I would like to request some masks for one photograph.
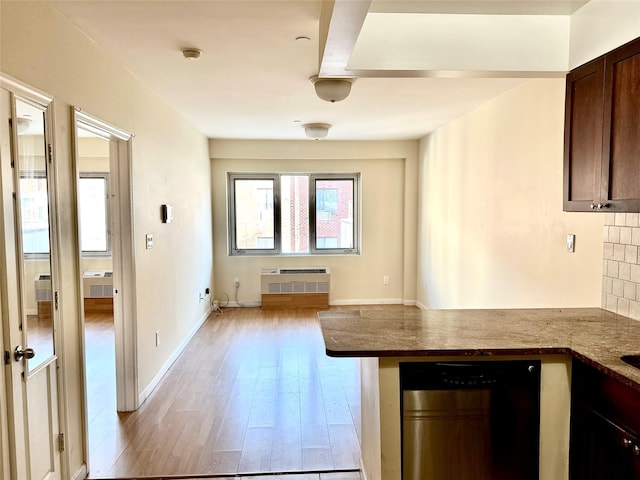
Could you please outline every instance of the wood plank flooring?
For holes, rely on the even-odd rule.
[[[113,373],[104,374],[99,362],[113,362],[113,339],[109,340],[109,320],[96,313],[87,318],[87,367],[89,376],[101,378],[102,382],[90,381],[89,401],[90,429],[90,478],[133,478],[138,477],[226,475],[279,472],[295,472],[301,476],[286,475],[288,480],[353,480],[359,469],[360,401],[359,360],[326,357],[315,310],[262,310],[255,308],[226,309],[223,315],[210,317],[152,394],[136,413],[115,413],[114,381]],[[343,471],[327,476],[322,472]]]
[[[359,471],[354,472],[335,472],[313,473],[268,474],[262,475],[262,474],[242,476],[225,476],[205,477],[199,476],[197,477],[145,477],[138,480],[194,480],[194,478],[198,480],[363,480]],[[139,479],[130,479],[137,480]]]

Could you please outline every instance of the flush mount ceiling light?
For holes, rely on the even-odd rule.
[[[18,135],[21,135],[26,133],[29,131],[32,121],[31,119],[22,117],[18,117],[20,118],[17,118],[17,131]]]
[[[309,123],[301,126],[304,128],[306,136],[310,138],[317,139],[324,138],[327,136],[329,128],[331,128],[331,124],[321,123]]]
[[[310,79],[314,85],[317,96],[323,100],[333,102],[344,100],[349,95],[354,79],[348,78],[318,78],[318,76],[312,76]]]
[[[182,53],[185,59],[192,60],[198,60],[201,55],[202,51],[198,49],[194,48],[186,48],[182,50]]]

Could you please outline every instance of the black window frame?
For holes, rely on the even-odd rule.
[[[360,192],[361,176],[359,172],[353,173],[297,173],[293,172],[271,173],[229,172],[227,176],[228,251],[230,256],[296,256],[319,255],[359,255],[361,250],[360,237],[360,207],[361,203]],[[237,248],[236,213],[236,182],[244,180],[271,180],[273,184],[273,206],[274,244],[273,248]],[[353,238],[353,248],[331,248],[317,247],[316,226],[316,182],[323,181],[340,180],[351,181],[353,186],[351,211],[353,218],[352,232]],[[282,253],[281,216],[281,202],[280,179],[284,176],[307,176],[309,180],[309,210],[308,214],[309,230],[309,245],[308,252],[300,253]]]

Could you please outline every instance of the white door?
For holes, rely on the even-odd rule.
[[[61,478],[61,453],[63,438],[60,434],[58,399],[58,362],[56,340],[59,293],[58,289],[56,251],[55,196],[52,191],[55,181],[53,166],[50,121],[52,117],[50,101],[38,94],[0,88],[0,209],[0,275],[4,361],[5,365],[10,470],[12,479],[29,480],[55,480]]]

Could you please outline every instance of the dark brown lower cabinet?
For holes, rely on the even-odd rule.
[[[572,388],[570,463],[570,480],[640,480],[640,392],[597,370],[580,362],[574,362]]]
[[[590,480],[598,480],[609,479],[613,480],[636,479],[640,478],[640,446],[640,438],[593,410],[588,408],[584,408],[576,414],[571,449],[571,479]]]

